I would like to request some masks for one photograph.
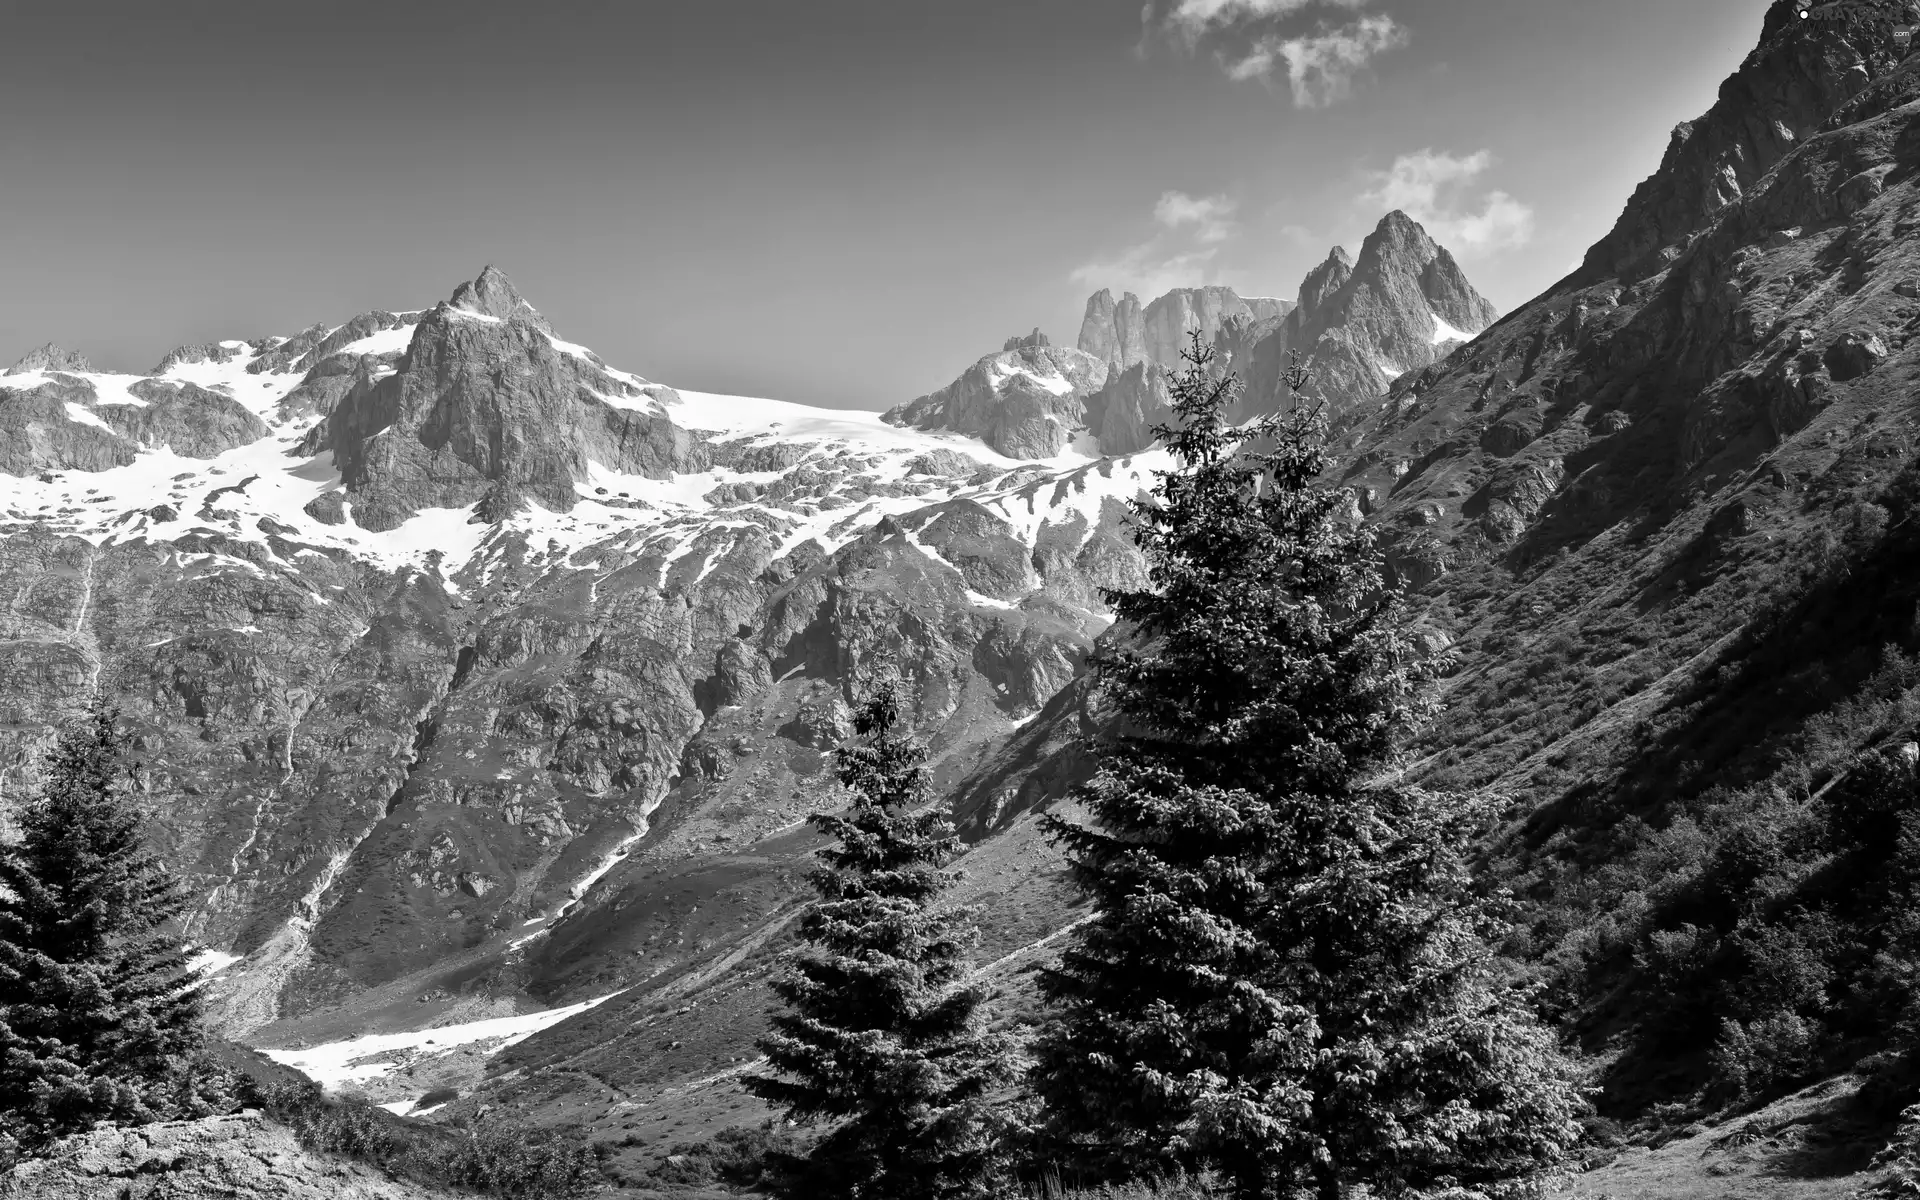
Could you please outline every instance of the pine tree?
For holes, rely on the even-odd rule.
[[[925,747],[901,732],[900,683],[885,676],[853,716],[860,743],[836,750],[837,777],[853,794],[847,815],[816,814],[810,822],[835,839],[811,880],[819,895],[800,921],[805,945],[773,988],[786,1005],[759,1044],[774,1072],[747,1078],[747,1090],[786,1109],[791,1120],[834,1123],[805,1156],[787,1163],[782,1191],[794,1197],[941,1200],[975,1191],[987,1165],[986,1091],[1009,1074],[981,1028],[983,988],[968,982],[968,951],[977,936],[971,909],[935,906],[960,873],[946,869],[960,847],[945,813],[931,807]]]
[[[1398,593],[1385,586],[1370,531],[1343,518],[1347,498],[1316,483],[1326,466],[1320,414],[1299,401],[1307,377],[1294,365],[1292,411],[1235,429],[1223,419],[1239,389],[1195,336],[1171,392],[1176,425],[1159,430],[1176,465],[1134,510],[1135,537],[1149,563],[1148,587],[1107,597],[1134,638],[1097,653],[1094,665],[1124,724],[1102,747],[1096,776],[1080,793],[1093,823],[1050,822],[1094,911],[1058,965],[1041,979],[1055,1016],[1036,1042],[1032,1079],[1055,1150],[1082,1170],[1123,1177],[1202,1169],[1218,1171],[1241,1197],[1341,1197],[1355,1183],[1387,1196],[1452,1185],[1489,1186],[1554,1162],[1575,1138],[1583,1099],[1553,1039],[1497,976],[1486,944],[1499,931],[1494,908],[1476,896],[1464,856],[1484,806],[1381,781],[1397,736],[1426,717],[1436,664],[1413,647]]]
[[[0,1155],[17,1148],[28,1150],[106,1120],[137,1122],[209,1111],[198,1098],[192,1056],[201,1043],[198,1002],[185,952],[170,924],[185,909],[185,893],[141,839],[141,820],[121,791],[127,737],[117,730],[114,710],[99,705],[65,732],[50,755],[43,794],[20,813],[21,841],[0,847]]]

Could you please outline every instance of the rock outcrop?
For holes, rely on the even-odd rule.
[[[1142,361],[1146,358],[1144,315],[1138,297],[1128,291],[1117,303],[1109,290],[1103,289],[1089,298],[1077,344],[1080,350],[1104,361],[1125,364]]]
[[[213,1197],[244,1197],[248,1200],[451,1200],[452,1193],[399,1182],[360,1164],[307,1151],[287,1129],[251,1112],[242,1115],[130,1127],[108,1126],[63,1140],[46,1156],[22,1162],[0,1176],[0,1200],[206,1200]]]

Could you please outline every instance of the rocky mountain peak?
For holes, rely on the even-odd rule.
[[[1410,252],[1427,257],[1432,255],[1436,244],[1424,228],[1402,210],[1396,209],[1386,214],[1377,224],[1370,241],[1378,240],[1406,248]]]
[[[1319,310],[1334,293],[1344,286],[1353,273],[1353,261],[1344,247],[1334,246],[1326,259],[1308,273],[1302,281],[1296,308],[1300,311],[1311,313]]]
[[[1363,244],[1348,287],[1354,294],[1369,289],[1392,293],[1388,302],[1396,322],[1407,320],[1408,328],[1393,331],[1430,339],[1437,330],[1431,318],[1436,316],[1463,332],[1477,332],[1494,322],[1498,311],[1471,286],[1449,252],[1435,243],[1425,229],[1402,212],[1396,210],[1385,217]],[[1417,320],[1422,302],[1428,310],[1428,321]]]
[[[1033,460],[1057,456],[1070,444],[1074,432],[1086,424],[1085,399],[1105,386],[1114,362],[1079,349],[1053,346],[1036,330],[1032,336],[1010,340],[1001,352],[983,357],[948,386],[887,411],[882,418],[890,424],[977,436],[998,453],[1014,459]]]
[[[374,370],[360,357],[349,362],[350,386],[302,443],[305,453],[332,452],[356,524],[368,530],[390,530],[421,509],[480,507],[481,520],[498,521],[531,500],[552,512],[570,512],[593,466],[655,479],[668,478],[691,461],[696,440],[666,417],[642,379],[607,369],[596,357],[554,336],[548,323],[517,292],[504,274],[491,266],[455,290],[452,299],[421,317],[406,341],[406,353]],[[342,496],[321,497],[319,511],[336,512]],[[373,314],[406,328],[393,314]]]
[[[548,328],[546,321],[517,291],[506,274],[489,263],[474,280],[461,284],[454,292],[449,302],[455,308],[505,320],[517,317],[531,321],[542,328]]]
[[[1911,0],[1859,0],[1821,12],[1818,19],[1802,19],[1797,1],[1777,0],[1766,13],[1760,43],[1722,85],[1716,102],[1702,118],[1676,126],[1659,168],[1636,189],[1613,229],[1591,248],[1575,279],[1586,282],[1612,277],[1628,284],[1658,272],[1681,253],[1688,238],[1705,228],[1726,207],[1751,191],[1787,154],[1816,132],[1849,100],[1892,69],[1908,51],[1895,29],[1920,18]]]
[[[77,372],[90,372],[92,368],[87,359],[77,352],[64,350],[51,341],[42,346],[30,351],[3,373],[7,376],[16,375],[39,370]]]
[[[1405,212],[1388,213],[1365,239],[1356,258],[1338,246],[1302,280],[1298,302],[1282,320],[1246,327],[1224,326],[1213,347],[1245,383],[1243,416],[1275,410],[1286,401],[1282,380],[1294,355],[1298,355],[1312,374],[1315,391],[1341,414],[1382,396],[1397,377],[1429,366],[1494,322],[1498,311],[1473,288],[1450,253]]]

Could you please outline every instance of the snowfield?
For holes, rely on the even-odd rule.
[[[483,1044],[485,1054],[495,1054],[567,1019],[596,1007],[622,993],[614,992],[595,999],[560,1008],[516,1016],[487,1019],[402,1033],[369,1035],[349,1040],[302,1048],[263,1048],[261,1052],[278,1063],[297,1069],[331,1092],[346,1084],[381,1078],[405,1067],[462,1048]]]

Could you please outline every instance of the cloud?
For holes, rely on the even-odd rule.
[[[1157,5],[1149,3],[1143,11],[1143,24],[1150,28],[1157,24],[1164,32],[1183,39],[1190,47],[1209,34],[1285,18],[1315,5],[1351,9],[1363,8],[1370,0],[1178,0],[1162,14],[1156,14]]]
[[[1155,234],[1116,255],[1082,264],[1069,275],[1076,284],[1135,292],[1149,298],[1174,288],[1203,283],[1222,244],[1237,234],[1236,203],[1225,195],[1195,196],[1179,191],[1167,191],[1157,199],[1151,214],[1159,228]]]
[[[1223,195],[1196,198],[1179,191],[1167,191],[1161,195],[1154,208],[1154,219],[1169,230],[1178,230],[1189,225],[1194,227],[1196,238],[1203,243],[1211,244],[1226,240],[1236,230],[1231,220],[1236,205]]]
[[[1324,107],[1351,95],[1353,77],[1380,54],[1407,46],[1409,38],[1406,30],[1386,15],[1370,15],[1339,29],[1324,28],[1315,35],[1282,39],[1265,38],[1256,43],[1239,62],[1229,65],[1228,74],[1233,79],[1270,78],[1277,64],[1283,63],[1295,105],[1304,108]]]
[[[1322,21],[1313,32],[1288,31],[1289,18],[1313,10],[1359,10],[1371,0],[1151,0],[1142,11],[1143,47],[1158,35],[1185,53],[1210,52],[1231,80],[1272,80],[1283,72],[1297,107],[1323,107],[1351,95],[1353,78],[1381,54],[1406,46],[1411,39],[1406,28],[1385,14],[1369,14],[1338,26]]]
[[[1465,156],[1456,156],[1429,148],[1398,156],[1389,170],[1375,174],[1374,185],[1360,195],[1360,201],[1389,210],[1400,209],[1424,226],[1436,240],[1463,256],[1475,256],[1519,248],[1531,240],[1534,230],[1533,208],[1502,190],[1490,190],[1473,197],[1473,184],[1494,164],[1493,155],[1484,149]]]

